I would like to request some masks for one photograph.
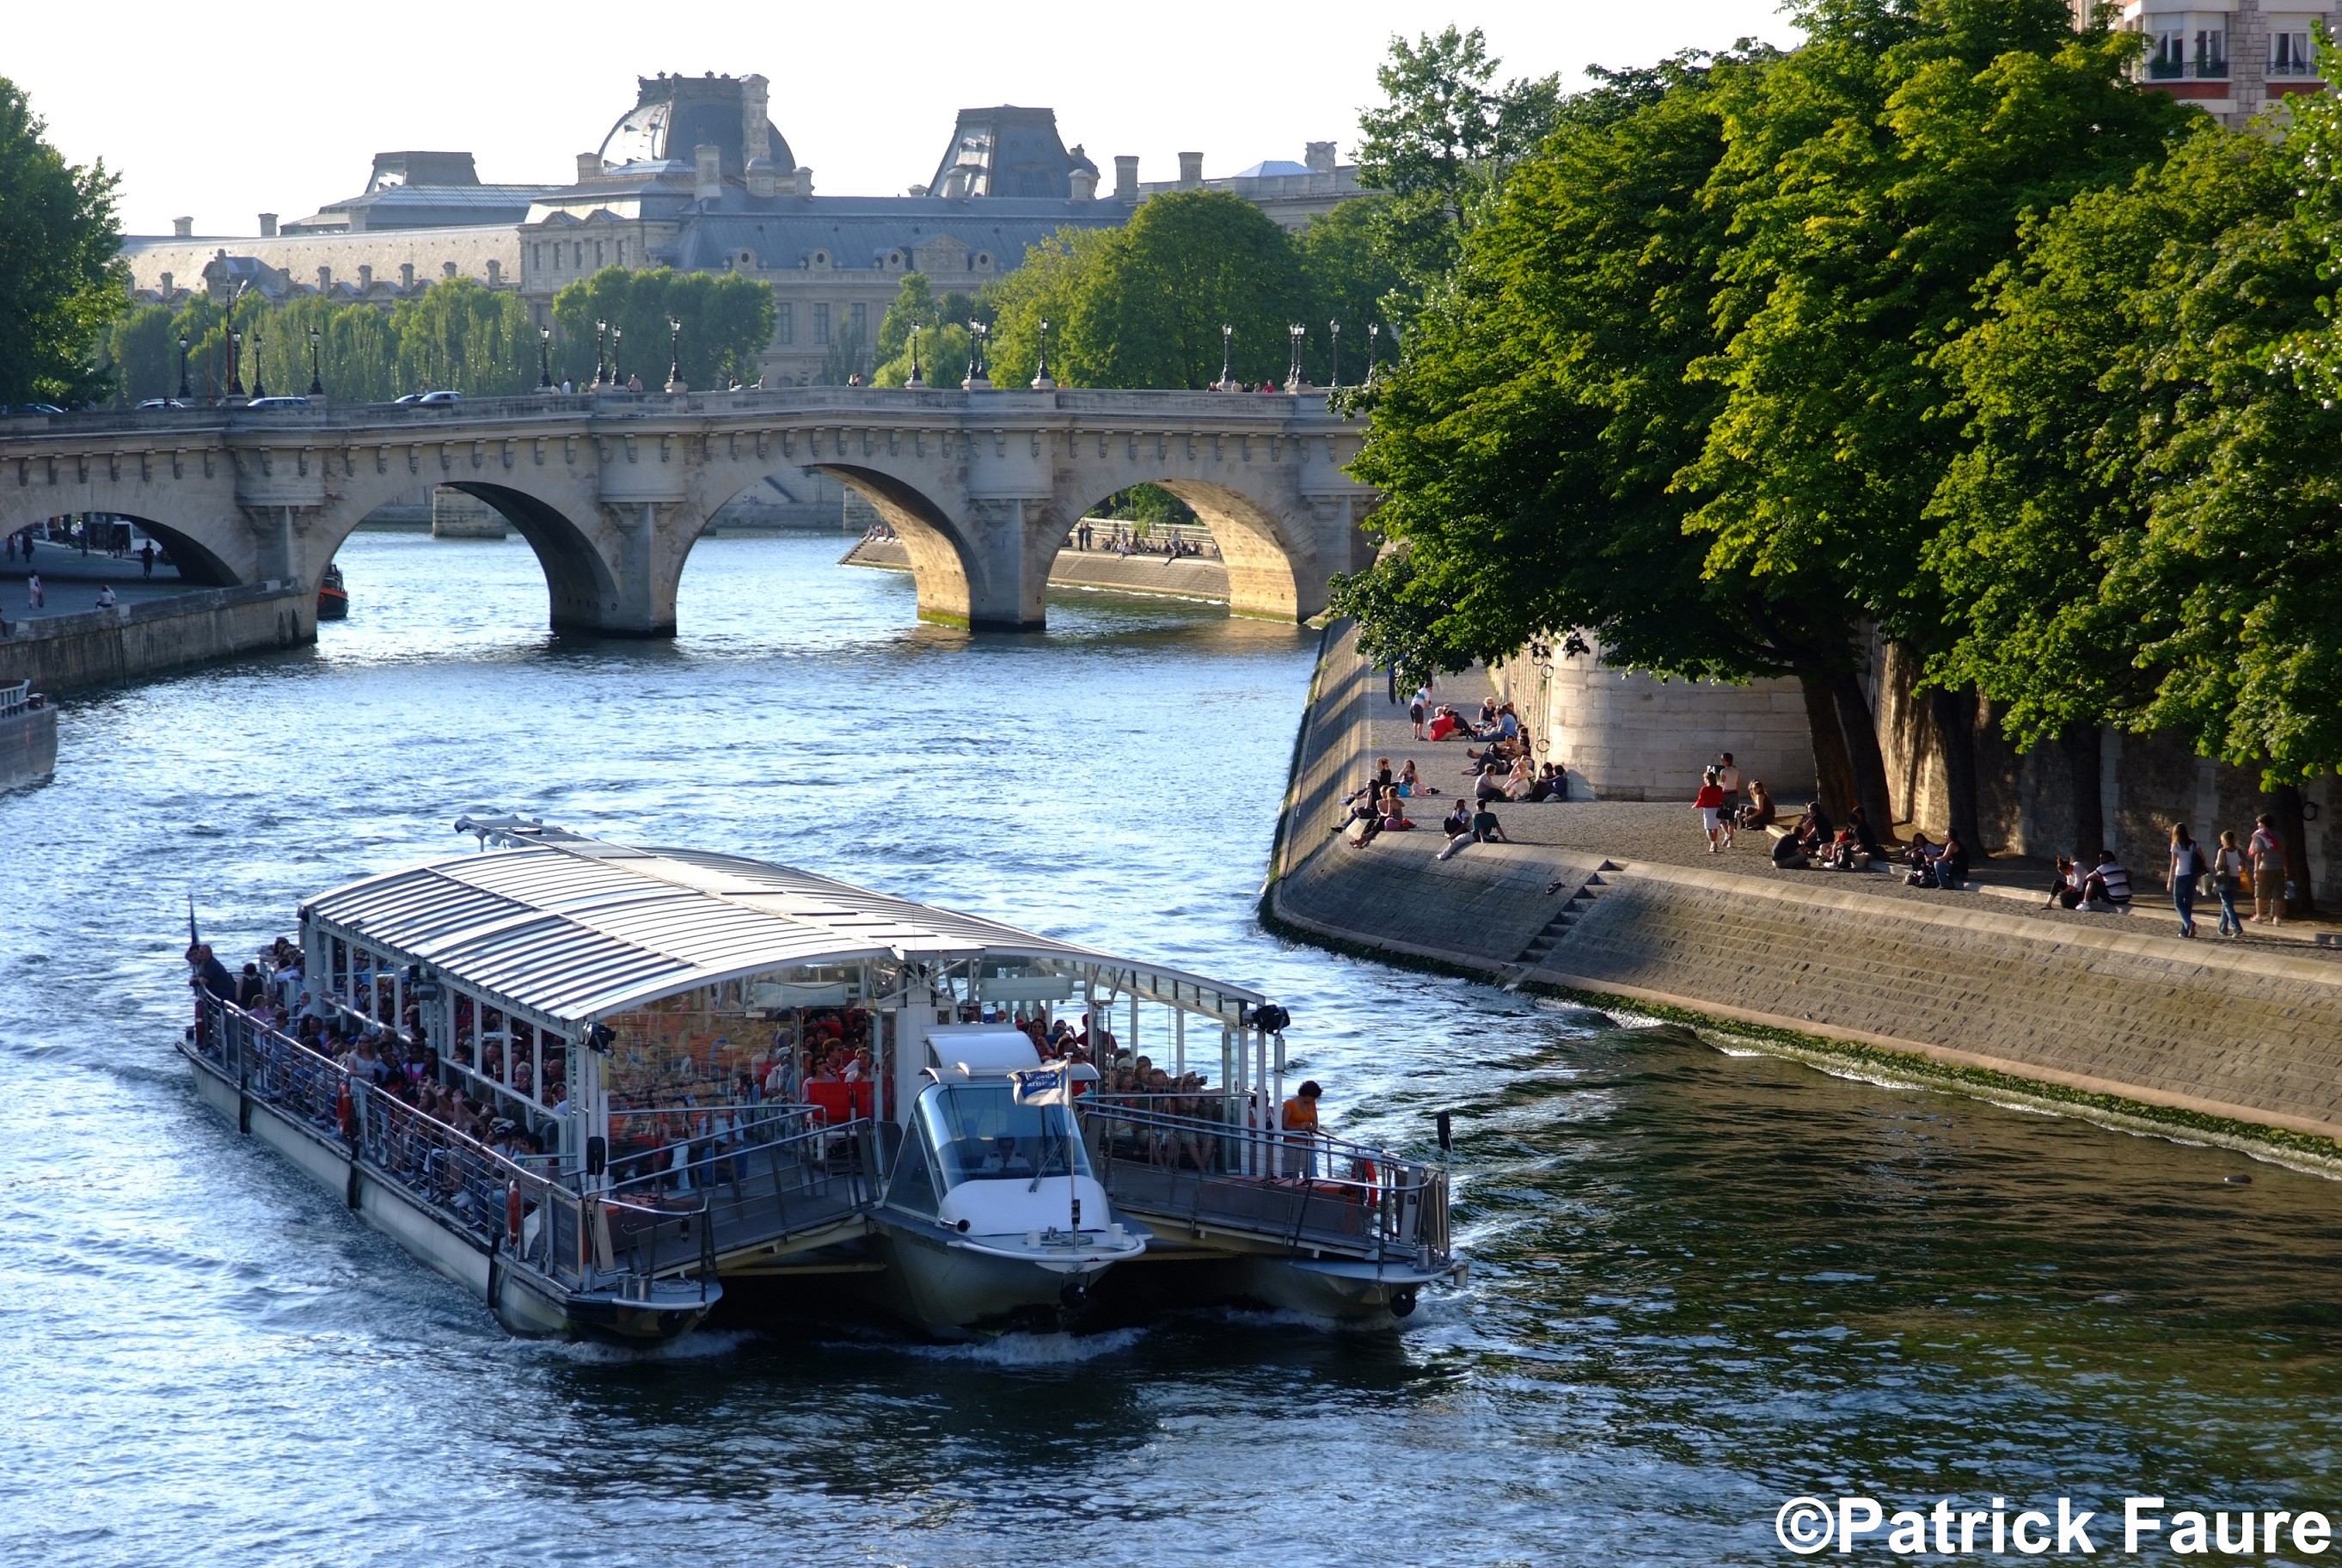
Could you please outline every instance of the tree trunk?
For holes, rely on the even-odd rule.
[[[2059,743],[2067,761],[2072,791],[2073,827],[2070,854],[2083,865],[2095,864],[2098,853],[2107,846],[2102,805],[2102,755],[2100,733],[2095,726],[2076,726],[2064,733]]]
[[[1799,679],[1809,724],[1816,770],[1817,797],[1823,809],[1836,821],[1843,822],[1848,806],[1857,798],[1854,775],[1829,680],[1827,676],[1800,674]]]
[[[1883,841],[1893,837],[1893,813],[1882,748],[1879,744],[1876,723],[1859,677],[1850,671],[1835,674],[1830,684],[1849,763],[1855,794],[1875,831]]]
[[[2314,898],[2307,846],[2309,825],[2304,816],[2302,794],[2297,787],[2287,785],[2269,790],[2267,796],[2284,849],[2285,875],[2292,887],[2292,895],[2285,900],[2284,912],[2287,917],[2305,917],[2314,913]]]
[[[1978,818],[1974,734],[1976,699],[1974,692],[1952,692],[1937,689],[1929,692],[1930,711],[1944,760],[1949,826],[1975,859],[1985,857]]]

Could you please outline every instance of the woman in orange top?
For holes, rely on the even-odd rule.
[[[1296,1095],[1283,1104],[1280,1124],[1286,1135],[1287,1163],[1296,1180],[1305,1182],[1310,1179],[1312,1156],[1319,1125],[1318,1103],[1323,1091],[1316,1081],[1306,1081],[1300,1084]]]

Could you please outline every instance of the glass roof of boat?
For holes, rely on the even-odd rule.
[[[466,821],[457,826],[482,835],[483,850],[353,882],[306,902],[302,914],[339,934],[400,955],[552,1018],[580,1021],[716,982],[801,966],[883,958],[933,962],[1026,958],[1100,968],[1109,982],[1206,1012],[1265,1000],[1253,991],[1040,936],[996,922],[941,909],[767,862],[685,849],[623,846],[515,819]]]

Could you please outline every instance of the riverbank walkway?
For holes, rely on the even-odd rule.
[[[0,622],[17,623],[87,613],[95,609],[99,585],[112,585],[118,604],[126,605],[149,603],[199,590],[199,585],[184,582],[174,566],[158,562],[150,578],[137,557],[116,558],[99,552],[84,553],[67,544],[38,542],[29,563],[20,554],[0,562]],[[42,577],[45,603],[39,610],[30,606],[27,584],[34,570]]]
[[[2036,861],[1987,862],[1986,892],[1909,889],[1896,874],[1777,870],[1756,836],[1725,855],[1709,855],[1690,802],[1496,804],[1511,843],[1470,844],[1445,862],[1439,822],[1465,779],[1465,744],[1416,742],[1382,674],[1358,659],[1351,632],[1337,624],[1326,636],[1262,902],[1263,920],[1287,936],[1518,986],[1657,1005],[1770,1030],[1780,1049],[1860,1057],[1866,1071],[1905,1072],[2091,1106],[2096,1113],[2267,1147],[2275,1139],[2305,1160],[2342,1169],[2342,951],[2311,944],[2330,921],[2260,929],[2240,942],[2212,937],[2217,914],[2198,904],[2198,939],[2181,940],[2169,905],[2155,903],[2162,859],[2134,869],[2137,912],[2122,916],[2040,908],[2048,867]],[[1342,801],[1387,756],[1396,771],[1409,756],[1440,794],[1408,803],[1418,827],[1351,847]],[[1485,688],[1451,676],[1436,695],[1460,707]]]
[[[2163,849],[2125,854],[2136,892],[2133,908],[2125,914],[2043,908],[2055,864],[2046,858],[2005,854],[1973,860],[1969,886],[1961,892],[1908,887],[1899,860],[1866,871],[1781,870],[1770,862],[1773,839],[1761,830],[1741,832],[1733,849],[1711,855],[1692,800],[1703,758],[1687,757],[1681,802],[1496,803],[1496,814],[1515,844],[1630,862],[1676,864],[1807,887],[1820,886],[1908,902],[2036,917],[2049,925],[2177,934],[2179,918],[2162,883]],[[1415,740],[1405,700],[1391,705],[1386,679],[1363,692],[1364,762],[1341,792],[1356,787],[1377,758],[1389,757],[1395,774],[1412,757],[1425,782],[1443,793],[1407,803],[1418,828],[1406,838],[1426,835],[1443,848],[1438,821],[1473,780],[1463,772],[1478,743]],[[2207,896],[2196,907],[2199,942],[2315,948],[2320,934],[2342,941],[2342,922],[2323,914],[2267,926],[2247,923],[2242,938],[2217,938],[2218,904]],[[1486,672],[1477,668],[1440,678],[1434,700],[1472,714],[1494,690]],[[1794,822],[1806,802],[1777,802],[1783,823]],[[1897,824],[1897,838],[1908,843],[1912,824]],[[1459,859],[1469,859],[1484,846],[1461,851]],[[2233,824],[2243,837],[2249,823]]]

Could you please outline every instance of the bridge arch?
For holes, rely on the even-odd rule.
[[[231,586],[241,581],[235,570],[194,532],[156,518],[128,512],[115,511],[90,514],[129,523],[164,546],[181,581],[191,585],[210,587]],[[38,526],[76,514],[72,512],[59,512],[44,518],[13,519],[8,523],[8,531]],[[66,546],[45,543],[38,548],[44,552],[63,552]]]
[[[500,514],[530,547],[546,580],[551,626],[557,632],[607,633],[622,602],[621,589],[609,560],[595,535],[550,501],[516,487],[485,481],[449,479],[444,484],[480,501]],[[359,524],[383,503],[367,495],[327,510],[305,544],[306,580],[315,582]]]
[[[919,619],[948,624],[975,624],[982,568],[958,523],[919,487],[899,477],[876,469],[846,464],[816,464],[816,470],[838,480],[871,504],[902,541],[911,560]]]

